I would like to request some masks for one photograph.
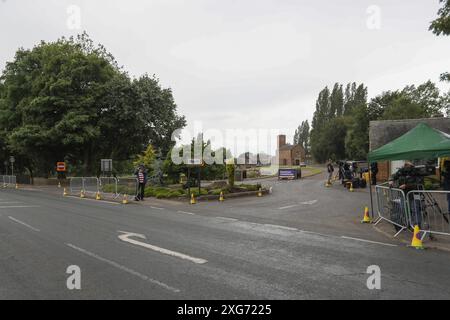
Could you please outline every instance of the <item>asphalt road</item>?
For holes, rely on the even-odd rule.
[[[65,198],[44,192],[20,190],[0,190],[0,299],[394,299],[450,299],[450,254],[434,250],[418,251],[388,242],[372,231],[371,227],[359,225],[361,205],[367,200],[367,194],[360,192],[352,195],[336,186],[326,190],[318,178],[290,183],[267,182],[273,185],[274,195],[266,197],[229,200],[222,204],[211,202],[190,206],[180,203],[147,201],[145,205],[124,205],[73,198]],[[68,266],[77,265],[81,271],[81,290],[69,290],[66,285]],[[368,278],[367,267],[377,265],[381,270],[381,290],[368,290],[366,283]]]

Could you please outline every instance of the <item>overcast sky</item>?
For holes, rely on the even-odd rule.
[[[370,98],[386,90],[399,89],[408,84],[420,84],[430,79],[438,83],[439,74],[450,69],[450,38],[436,36],[428,31],[430,21],[434,19],[439,6],[439,0],[315,0],[108,0],[0,0],[0,69],[12,58],[18,47],[30,48],[41,40],[53,41],[62,36],[74,35],[86,30],[94,41],[104,44],[131,75],[138,76],[144,73],[157,74],[163,86],[172,87],[180,113],[186,115],[190,129],[196,120],[202,122],[204,129],[212,128],[221,130],[254,128],[280,129],[289,135],[304,120],[312,118],[318,93],[326,85],[331,86],[336,82],[363,82],[368,86]],[[76,14],[71,5],[80,8],[80,26],[75,18]],[[439,82],[440,89],[448,90],[448,85]]]

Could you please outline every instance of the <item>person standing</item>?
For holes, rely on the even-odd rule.
[[[138,190],[136,198],[136,201],[144,201],[145,193],[145,187],[147,182],[148,176],[144,166],[142,165],[141,165],[136,172],[136,176],[138,180]]]
[[[332,160],[330,159],[327,164],[328,179],[327,184],[330,185],[333,177],[334,169],[332,162]]]
[[[371,178],[371,182],[372,186],[376,186],[377,184],[377,182],[378,166],[377,162],[374,162],[370,164]]]

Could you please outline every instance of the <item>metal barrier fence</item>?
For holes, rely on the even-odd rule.
[[[99,191],[102,196],[102,197],[115,199],[119,197],[118,191],[117,178],[113,177],[100,177],[99,180]]]
[[[378,219],[375,223],[376,226],[382,221],[386,221],[394,225],[397,232],[394,237],[398,236],[401,232],[405,230],[410,226],[409,217],[409,208],[405,194],[402,189],[398,189],[390,188],[386,185],[377,185],[376,187],[377,205]]]
[[[136,196],[138,191],[138,179],[133,177],[128,177],[130,178],[117,178],[117,192],[118,196],[128,195],[129,196]]]
[[[104,177],[99,178],[93,177],[74,177],[70,179],[70,194],[81,194],[81,190],[87,195],[95,195],[99,193],[105,198],[117,199],[118,197],[126,195],[132,197],[137,196],[138,186],[138,182],[137,178],[126,178]]]
[[[412,228],[417,224],[423,232],[423,237],[424,239],[427,233],[431,234],[450,235],[450,191],[434,191],[416,190],[408,193],[407,198],[409,202],[409,217],[410,227]]]
[[[99,179],[95,177],[83,177],[83,189],[86,195],[96,195],[99,191]]]
[[[82,190],[84,190],[83,177],[72,177],[74,178],[70,178],[70,180],[69,189],[71,194],[76,193],[81,193]]]
[[[0,177],[0,186],[5,188],[8,187],[15,187],[17,182],[16,176],[7,175],[3,175],[1,176]]]

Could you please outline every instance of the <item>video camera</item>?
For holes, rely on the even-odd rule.
[[[413,175],[418,176],[424,177],[429,176],[436,175],[436,167],[433,165],[422,165],[418,166],[415,166],[413,169]]]

